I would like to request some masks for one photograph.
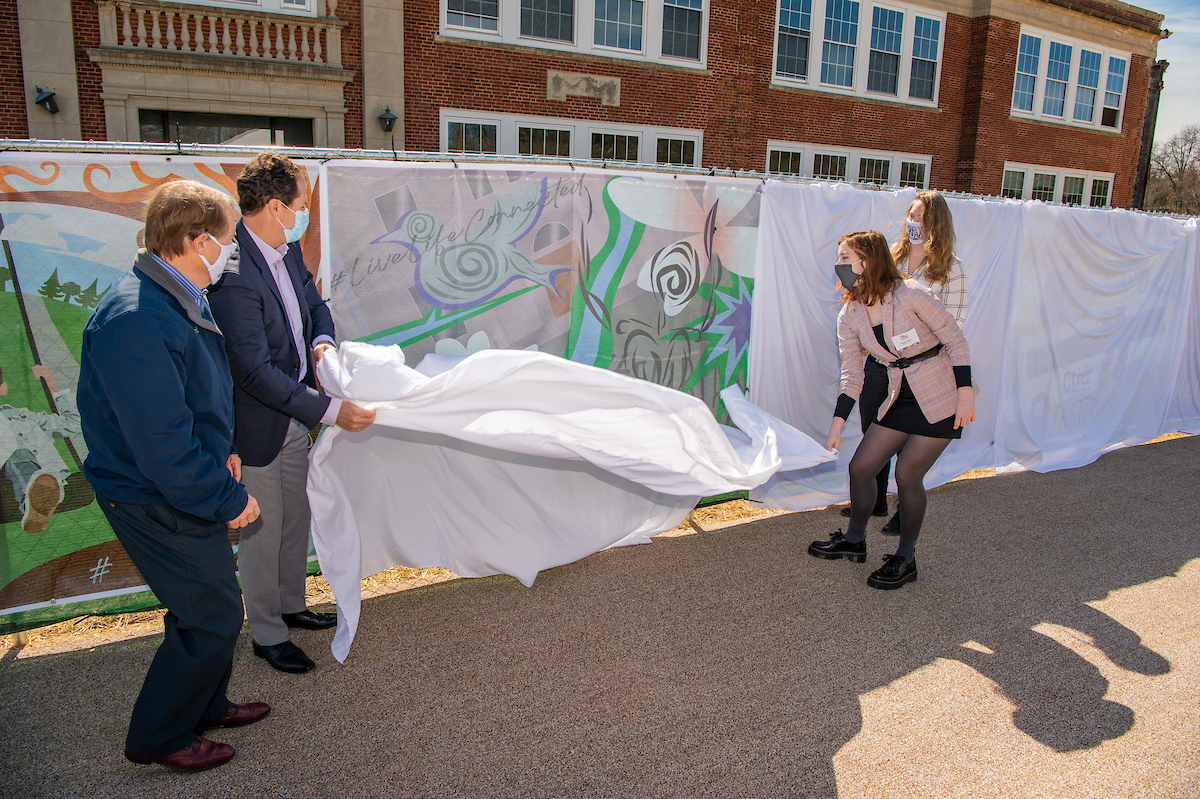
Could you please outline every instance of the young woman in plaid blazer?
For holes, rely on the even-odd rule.
[[[847,234],[840,239],[835,269],[845,291],[837,325],[841,363],[841,391],[825,445],[828,450],[840,447],[842,426],[864,388],[864,360],[869,356],[887,368],[887,392],[872,424],[868,427],[850,465],[851,515],[847,533],[835,532],[828,541],[812,542],[808,552],[816,557],[864,562],[866,522],[877,499],[876,474],[897,453],[896,479],[899,491],[902,534],[896,554],[885,556],[883,567],[870,574],[868,586],[890,590],[916,579],[915,546],[927,504],[922,479],[946,447],[975,416],[968,344],[953,315],[929,292],[904,282],[883,235],[875,230]]]
[[[959,328],[964,329],[968,305],[967,280],[961,260],[954,253],[956,241],[952,215],[944,197],[938,191],[926,190],[918,193],[907,209],[900,237],[891,247],[891,253],[898,269],[903,276],[933,294],[955,318]],[[864,434],[885,395],[887,380],[883,369],[868,359],[865,383],[859,404]],[[886,495],[891,461],[885,463],[876,478],[878,489],[876,505],[871,515],[886,516],[888,512]],[[882,528],[883,535],[899,535],[901,531],[900,515],[898,510]],[[849,507],[841,510],[843,516],[849,516]]]

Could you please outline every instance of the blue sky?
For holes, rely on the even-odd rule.
[[[1164,77],[1164,89],[1161,96],[1155,136],[1156,142],[1163,142],[1187,124],[1200,124],[1200,0],[1134,0],[1133,4],[1164,15],[1163,27],[1172,31],[1172,36],[1159,44],[1158,57],[1169,61],[1170,65]]]

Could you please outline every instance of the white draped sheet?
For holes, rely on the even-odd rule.
[[[950,199],[960,255],[969,281],[969,307],[965,330],[972,352],[972,372],[981,390],[977,400],[977,419],[937,462],[925,481],[931,488],[974,468],[1007,467],[1046,471],[1085,465],[1111,449],[1141,443],[1173,430],[1200,432],[1200,244],[1196,223],[1115,210],[1072,208],[1034,203]],[[854,230],[879,229],[895,242],[904,212],[916,191],[866,192],[844,185],[767,183],[762,200],[750,359],[750,401],[820,441],[826,434],[838,391],[836,316],[840,308],[833,272],[838,236]],[[809,509],[848,497],[847,465],[861,437],[856,410],[846,428],[839,460],[805,470],[779,473],[752,495],[775,507]]]
[[[662,386],[536,352],[488,349],[465,358],[446,371],[428,376],[406,366],[400,348],[348,342],[320,361],[316,371],[326,392],[377,410],[376,423],[358,434],[327,427],[311,452],[308,490],[312,512],[312,534],[322,569],[338,603],[339,622],[332,649],[339,662],[346,658],[359,621],[361,578],[393,566],[445,567],[466,578],[506,573],[530,586],[540,570],[568,563],[611,546],[638,543],[679,524],[702,496],[755,488],[782,467],[804,468],[834,457],[814,441],[750,405],[735,386],[722,394],[733,420],[743,429],[724,432],[702,400]]]

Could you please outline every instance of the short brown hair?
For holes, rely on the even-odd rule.
[[[844,242],[855,252],[862,257],[864,268],[862,275],[854,284],[853,288],[844,292],[843,301],[858,301],[868,305],[882,302],[887,295],[903,278],[895,264],[885,237],[878,231],[858,231],[843,235],[837,243]]]
[[[231,197],[214,188],[191,180],[180,180],[161,185],[151,194],[146,205],[145,233],[144,240],[147,251],[160,256],[173,257],[185,254],[185,238],[194,239],[204,233],[214,236],[225,234],[229,225],[227,215],[234,211]]]
[[[246,166],[236,181],[239,205],[243,214],[252,214],[265,207],[271,199],[277,199],[289,206],[299,197],[299,184],[303,177],[302,169],[285,156],[272,152],[264,152],[254,157]]]

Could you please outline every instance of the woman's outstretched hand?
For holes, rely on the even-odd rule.
[[[845,421],[839,417],[834,417],[830,426],[830,431],[823,445],[826,450],[834,452],[839,451],[842,437],[841,431]]]
[[[954,425],[955,429],[965,428],[965,426],[975,421],[976,416],[975,407],[975,395],[972,387],[961,387],[958,391]]]

